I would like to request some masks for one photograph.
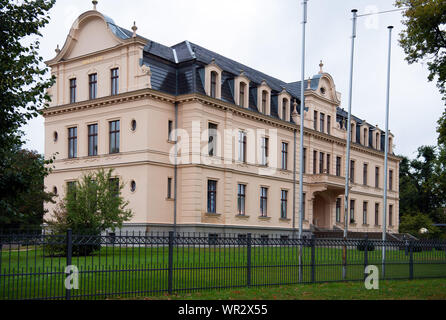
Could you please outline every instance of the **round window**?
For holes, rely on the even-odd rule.
[[[136,130],[137,124],[136,120],[132,120],[131,123],[131,130],[134,131]]]
[[[135,192],[136,188],[136,182],[133,180],[132,179],[130,186],[131,192]]]
[[[320,91],[323,95],[324,94],[326,93],[326,89],[323,87],[321,87]]]

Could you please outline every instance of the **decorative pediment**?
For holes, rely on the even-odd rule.
[[[329,74],[325,73],[323,73],[320,79],[318,87],[316,91],[316,93],[326,99],[333,101],[334,103],[339,105],[341,101],[340,102],[339,97],[336,91],[336,87],[332,78]]]
[[[56,50],[57,56],[46,63],[52,65],[62,60],[66,60],[86,55],[106,49],[112,48],[125,42],[125,40],[117,36],[116,33],[118,29],[109,18],[106,17],[96,10],[92,10],[86,12],[79,16],[73,24],[68,35],[65,43],[62,49]]]

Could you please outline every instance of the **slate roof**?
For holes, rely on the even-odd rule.
[[[152,84],[155,89],[173,94],[183,94],[195,91],[200,93],[204,93],[203,75],[198,69],[194,79],[193,69],[177,71],[183,63],[190,61],[200,68],[201,67],[210,63],[215,59],[215,63],[223,70],[225,74],[222,86],[222,99],[226,101],[234,103],[230,77],[227,75],[238,76],[243,71],[246,77],[251,81],[250,98],[250,109],[257,111],[256,102],[256,88],[264,79],[272,91],[271,115],[278,118],[276,95],[284,89],[300,104],[301,86],[301,81],[287,83],[257,70],[186,40],[170,47],[161,44],[143,37],[138,34],[137,35],[148,42],[144,48],[145,55],[141,62],[147,64],[152,68]],[[133,32],[118,26],[114,23],[112,19],[105,17],[108,25],[114,34],[120,38],[125,40],[132,37]],[[317,90],[322,74],[316,74],[311,79],[310,90]],[[150,60],[149,56],[154,56],[167,61],[173,66],[163,68],[163,66]],[[337,106],[337,120],[348,118],[348,112]],[[358,125],[366,124],[364,120],[352,115],[352,119],[356,121]],[[371,130],[375,130],[375,126],[369,125]],[[305,84],[305,91],[308,84],[306,79]]]

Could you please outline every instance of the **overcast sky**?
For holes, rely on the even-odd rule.
[[[187,40],[287,82],[301,80],[301,23],[302,9],[301,0],[143,0],[99,0],[98,10],[113,19],[115,23],[130,30],[135,20],[139,33],[147,38],[169,46]],[[384,129],[388,36],[388,25],[394,25],[392,52],[390,108],[390,129],[395,135],[396,153],[414,157],[417,148],[422,145],[435,144],[437,121],[445,107],[434,83],[427,82],[427,65],[418,64],[408,65],[404,58],[404,53],[397,43],[398,34],[403,28],[400,11],[378,15],[358,18],[353,93],[352,114]],[[348,82],[351,41],[351,9],[355,8],[359,10],[358,14],[395,9],[390,0],[308,0],[306,78],[318,72],[320,59],[324,64],[324,71],[330,73],[334,79],[337,91],[342,93],[341,107],[348,109]],[[83,12],[93,8],[90,0],[58,0],[50,13],[51,21],[43,31],[41,43],[41,54],[47,61],[55,56],[54,50],[58,44],[62,47],[73,22]],[[25,128],[27,142],[26,147],[44,153],[44,132],[43,117],[31,121]]]

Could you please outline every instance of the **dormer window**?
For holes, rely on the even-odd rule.
[[[217,88],[217,76],[218,76],[216,72],[214,71],[212,71],[211,74],[211,80],[210,95],[212,98],[216,98]]]
[[[268,92],[265,90],[263,90],[262,93],[261,111],[262,113],[266,113],[267,100]]]
[[[271,113],[270,103],[271,97],[271,90],[269,86],[267,84],[265,80],[264,79],[256,91],[258,91],[257,98],[257,107],[258,111],[266,115],[270,115]]]
[[[287,120],[288,110],[288,99],[284,98],[282,101],[282,120],[287,121],[288,119]]]
[[[375,147],[378,151],[379,149],[379,142],[380,134],[378,133],[376,133],[376,136]]]
[[[207,95],[213,98],[217,99],[221,99],[221,85],[222,69],[216,64],[214,59],[213,58],[212,62],[205,67],[205,91]]]
[[[283,87],[283,91],[279,94],[278,99],[278,112],[279,118],[283,120],[284,121],[290,121],[290,115],[291,101],[291,97]]]
[[[363,145],[366,146],[367,146],[367,139],[368,135],[367,128],[364,128],[363,133]]]
[[[244,82],[240,82],[240,87],[239,100],[239,104],[241,107],[245,107],[245,102],[246,88],[246,84]]]

